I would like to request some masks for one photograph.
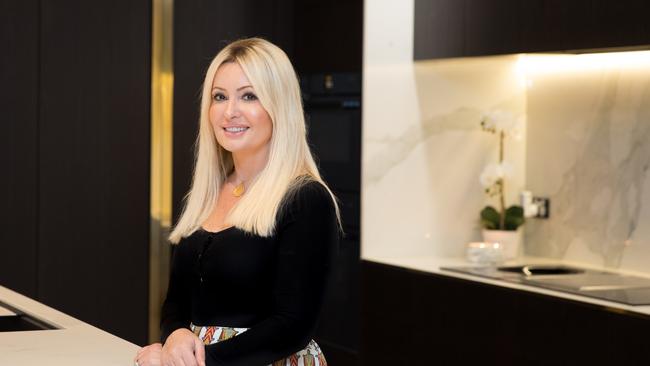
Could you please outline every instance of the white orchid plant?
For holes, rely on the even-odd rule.
[[[514,205],[506,208],[505,200],[505,180],[513,176],[514,169],[512,165],[504,160],[504,143],[506,137],[511,137],[517,139],[521,139],[520,125],[519,120],[510,112],[500,110],[496,110],[485,114],[481,120],[481,127],[483,131],[497,135],[499,139],[499,152],[498,163],[491,163],[486,166],[480,176],[480,181],[485,190],[486,194],[491,197],[498,196],[499,208],[498,210],[488,204],[480,213],[482,227],[489,230],[509,230],[514,231],[525,222],[522,206]]]

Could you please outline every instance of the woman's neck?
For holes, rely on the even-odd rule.
[[[252,153],[246,152],[233,153],[232,155],[234,167],[234,171],[231,178],[236,182],[234,183],[248,182],[258,174],[267,164],[269,155],[269,150],[268,146]]]

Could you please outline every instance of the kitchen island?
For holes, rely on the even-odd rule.
[[[129,365],[133,364],[133,358],[140,347],[38,302],[4,287],[0,286],[0,301],[5,304],[0,311],[0,316],[10,316],[14,313],[23,313],[55,329],[34,330],[26,331],[0,331],[0,365],[23,366],[47,365],[56,366],[86,366],[91,365],[96,366]]]
[[[650,325],[650,306],[635,306],[522,284],[476,276],[442,269],[446,267],[469,266],[468,262],[461,258],[410,257],[392,258],[363,256],[361,263],[361,291],[362,295],[361,336],[362,364],[515,365],[650,365],[650,354],[646,350],[646,335]],[[523,258],[505,265],[528,264],[578,265],[565,261],[547,260],[542,258]]]

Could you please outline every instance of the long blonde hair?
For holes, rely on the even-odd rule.
[[[317,181],[324,185],[332,198],[340,227],[340,215],[335,196],[321,178],[307,143],[307,135],[298,80],[295,72],[286,54],[274,44],[259,38],[247,38],[230,43],[214,57],[206,73],[201,95],[199,130],[196,143],[194,173],[191,189],[185,197],[185,205],[178,222],[169,236],[169,240],[175,244],[201,227],[212,211],[227,175],[233,168],[232,154],[218,144],[209,119],[209,109],[212,101],[211,94],[213,80],[218,69],[223,63],[236,62],[241,67],[251,83],[260,102],[271,118],[273,127],[267,164],[247,188],[246,194],[234,205],[224,221],[242,230],[262,236],[269,236],[274,233],[277,213],[281,209],[284,197],[308,181]]]

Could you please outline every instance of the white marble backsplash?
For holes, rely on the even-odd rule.
[[[483,114],[496,109],[508,111],[520,116],[525,113],[525,90],[514,66],[517,60],[516,56],[501,56],[481,60],[450,60],[419,62],[414,64],[384,65],[366,68],[364,99],[376,101],[377,108],[364,108],[363,147],[363,223],[364,231],[362,252],[370,256],[417,255],[462,256],[465,243],[480,239],[479,212],[486,203],[496,204],[487,199],[479,182],[479,176],[486,164],[497,161],[498,137],[481,130],[480,123]],[[514,165],[516,174],[509,182],[507,196],[510,204],[516,202],[524,183],[525,140],[506,140],[506,159]]]
[[[643,223],[650,222],[650,182],[648,168],[650,164],[650,66],[645,68],[618,67],[614,63],[600,67],[529,75],[532,86],[527,91],[528,148],[526,185],[537,195],[551,197],[551,216],[549,220],[530,220],[526,227],[526,250],[528,254],[582,261],[607,267],[650,272],[650,228]]]
[[[650,224],[650,161],[650,53],[637,53],[631,57],[612,55],[515,55],[412,62],[413,0],[400,1],[379,0],[366,3],[364,24],[362,192],[362,257],[462,256],[466,243],[480,239],[478,218],[480,209],[488,202],[478,178],[486,164],[496,162],[497,143],[496,136],[480,131],[481,114],[497,109],[524,117],[522,141],[506,140],[506,159],[514,165],[515,176],[506,184],[508,204],[517,203],[520,190],[529,188],[535,196],[550,197],[552,214],[548,220],[529,219],[525,225],[524,254],[573,261],[598,266],[650,273]]]

